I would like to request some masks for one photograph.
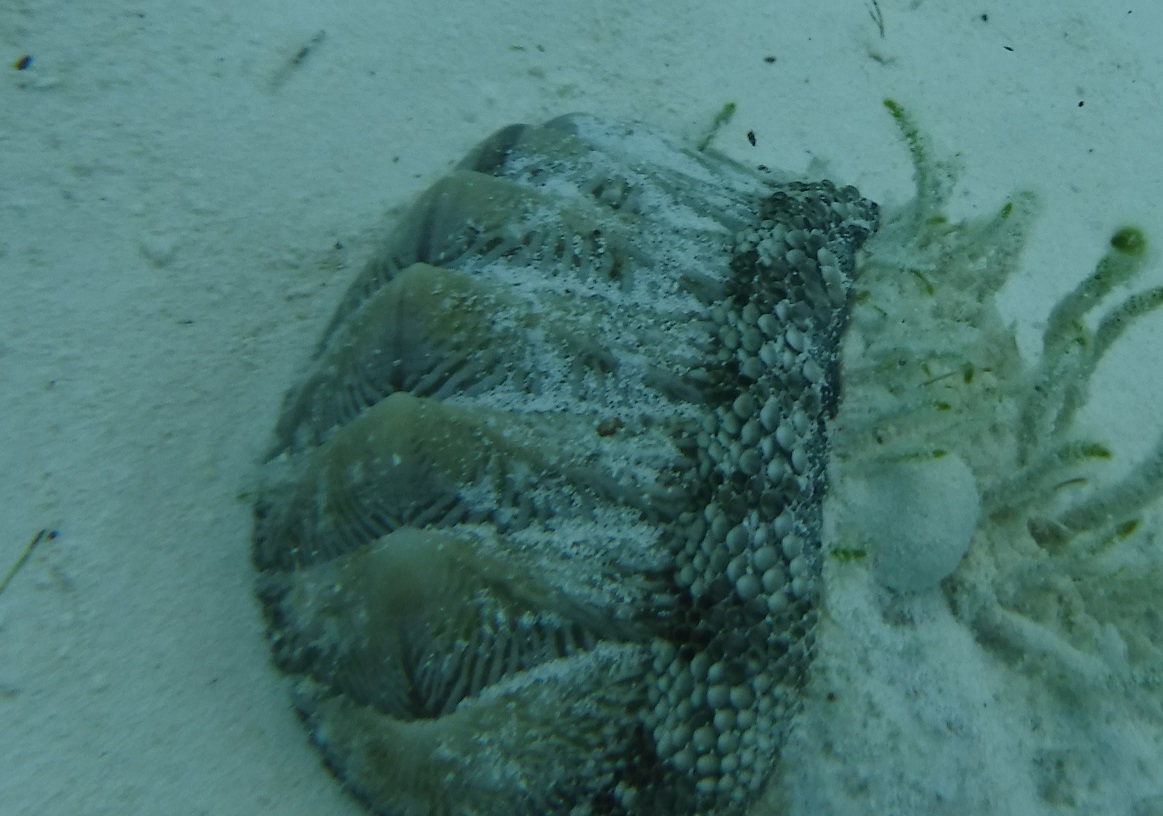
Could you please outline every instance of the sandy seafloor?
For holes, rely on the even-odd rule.
[[[883,37],[865,0],[566,2],[209,2],[0,0],[0,572],[39,528],[56,529],[0,597],[0,814],[49,816],[115,814],[356,814],[360,809],[321,767],[270,664],[251,587],[247,501],[283,393],[302,369],[329,313],[392,210],[406,203],[480,139],[501,125],[583,110],[636,119],[696,139],[727,101],[738,109],[714,147],[744,161],[805,173],[813,160],[877,201],[900,204],[911,195],[909,157],[880,101],[890,95],[906,105],[941,150],[958,156],[963,170],[951,206],[956,216],[990,213],[1016,187],[1036,190],[1044,207],[1019,276],[1004,290],[1003,312],[1017,321],[1029,349],[1052,301],[1092,269],[1114,227],[1133,222],[1163,241],[1163,56],[1163,5],[1144,2],[966,3],[882,0]],[[1163,725],[1111,715],[1110,728],[1033,721],[1022,705],[1024,682],[995,665],[951,619],[936,593],[908,627],[870,621],[864,667],[822,720],[806,723],[785,761],[785,806],[789,814],[1163,814]],[[1087,421],[1126,458],[1150,443],[1163,423],[1163,316],[1138,326],[1101,369]],[[844,600],[853,616],[868,608],[857,580]],[[824,759],[811,748],[847,738],[845,750]],[[1163,262],[1151,263],[1147,284],[1163,283]]]

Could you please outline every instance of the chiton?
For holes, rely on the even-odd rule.
[[[420,198],[344,297],[303,382],[287,396],[256,507],[254,557],[275,663],[293,678],[295,704],[334,772],[379,814],[756,814],[868,801],[867,776],[849,790],[851,766],[892,763],[879,736],[861,748],[850,727],[876,707],[871,665],[842,623],[846,587],[873,581],[875,603],[860,614],[901,623],[901,595],[944,595],[946,609],[1000,662],[1083,700],[1117,690],[1130,706],[1157,718],[1163,639],[1143,600],[1158,593],[1163,564],[1152,507],[1163,493],[1163,440],[1139,453],[1124,476],[1101,475],[1112,451],[1077,421],[1101,361],[1131,326],[1163,306],[1163,286],[1132,292],[1109,310],[1104,302],[1143,273],[1150,253],[1137,227],[1118,228],[1095,270],[1050,309],[1038,358],[1027,364],[996,304],[1019,264],[1037,202],[1018,192],[990,218],[953,223],[943,210],[954,179],[898,104],[885,100],[908,144],[916,173],[916,199],[885,214],[853,189],[760,173],[633,125],[579,115],[498,131]],[[919,731],[906,741],[922,758],[939,749]],[[948,805],[943,787],[937,800],[915,800],[916,811]],[[867,707],[837,718],[835,699]],[[981,811],[968,792],[962,809]]]
[[[383,814],[742,813],[771,776],[808,675],[819,613],[822,510],[826,489],[827,422],[837,407],[839,342],[845,326],[857,252],[878,225],[878,208],[851,187],[782,178],[679,143],[636,124],[571,114],[540,126],[513,125],[493,134],[419,198],[344,297],[305,379],[285,400],[257,513],[253,555],[276,665],[294,678],[294,702],[332,770],[375,811]]]

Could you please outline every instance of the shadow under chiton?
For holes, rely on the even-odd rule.
[[[817,626],[828,418],[836,409],[838,356],[857,249],[877,227],[877,207],[850,188],[780,179],[692,149],[633,125],[573,114],[539,127],[511,126],[491,136],[419,199],[343,300],[307,377],[286,401],[271,458],[273,475],[258,501],[254,554],[276,664],[295,678],[295,702],[334,772],[376,811],[388,814],[741,813],[770,777],[807,675]]]

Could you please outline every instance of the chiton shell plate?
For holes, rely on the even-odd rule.
[[[877,208],[852,189],[764,174],[628,123],[572,114],[540,126],[508,126],[484,141],[413,205],[340,304],[306,376],[285,400],[257,510],[253,553],[275,664],[294,679],[294,701],[333,772],[376,812],[387,814],[742,813],[770,780],[811,664],[820,593],[822,503],[826,490],[827,422],[837,403],[837,362],[857,251],[877,226]]]

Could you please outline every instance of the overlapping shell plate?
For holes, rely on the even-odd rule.
[[[811,660],[819,592],[821,507],[825,489],[826,424],[837,399],[837,357],[856,251],[877,225],[877,208],[849,187],[778,180],[626,124],[571,115],[539,127],[515,126],[497,132],[419,199],[344,299],[302,384],[288,397],[277,430],[270,480],[258,503],[254,553],[275,661],[295,679],[295,702],[335,773],[375,810],[384,814],[741,813],[771,776]]]

